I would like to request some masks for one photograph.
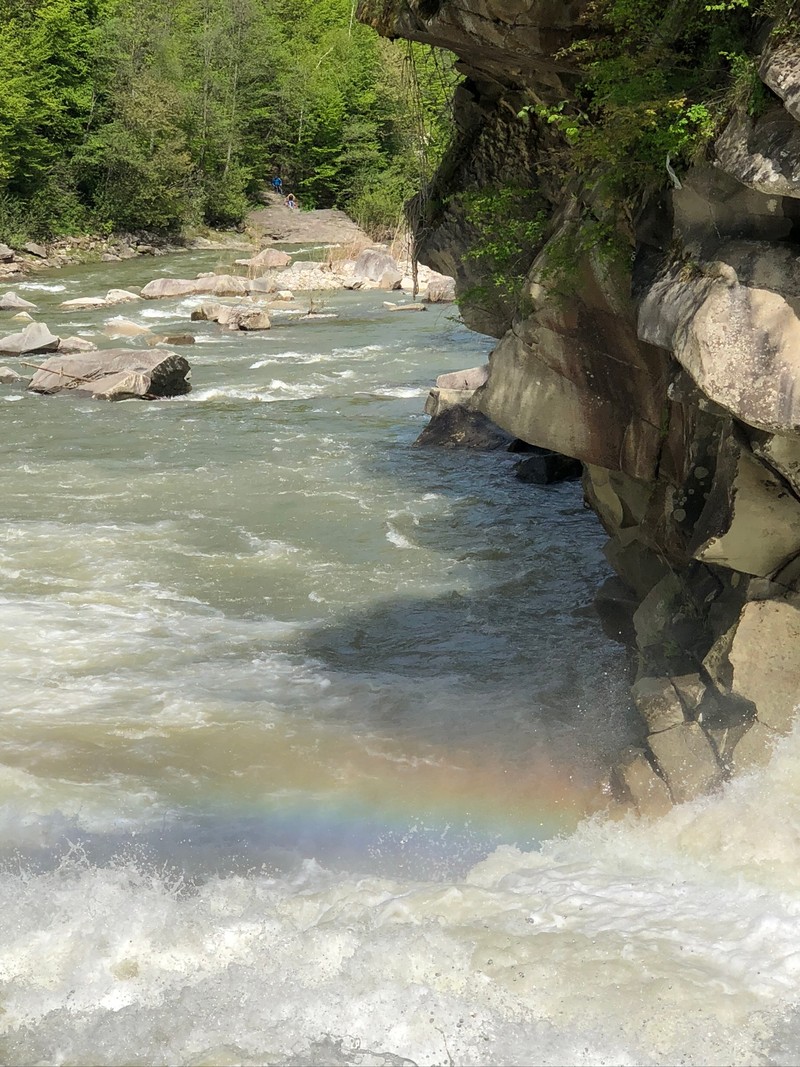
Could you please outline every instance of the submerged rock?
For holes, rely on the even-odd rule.
[[[185,358],[171,352],[162,353],[124,350],[111,350],[81,355],[53,356],[41,364],[28,385],[30,391],[45,394],[69,392],[98,399],[118,400],[134,398],[153,399],[182,395],[190,391],[190,367]]]

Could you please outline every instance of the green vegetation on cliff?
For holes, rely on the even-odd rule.
[[[242,217],[252,196],[278,172],[305,205],[345,207],[376,231],[393,225],[423,172],[435,164],[447,128],[447,101],[454,80],[449,62],[416,46],[392,45],[356,21],[352,0],[90,0],[5,0],[0,36],[0,240],[92,229],[148,229],[172,232],[186,223],[234,224]]]
[[[754,57],[760,52],[759,38],[772,27],[779,32],[791,27],[794,0],[672,0],[667,4],[655,0],[596,0],[588,6],[583,33],[565,53],[578,64],[583,76],[573,101],[536,108],[538,116],[561,131],[566,144],[564,167],[597,184],[617,202],[670,180],[670,170],[687,165],[706,145],[735,107],[743,108],[756,115],[766,104],[768,93],[757,76]]]

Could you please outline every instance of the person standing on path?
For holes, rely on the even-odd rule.
[[[282,191],[282,180],[280,176],[276,175],[272,180],[273,189],[276,194],[280,195]]]

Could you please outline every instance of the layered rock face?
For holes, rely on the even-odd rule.
[[[611,266],[594,251],[576,251],[568,296],[547,284],[584,191],[555,176],[553,134],[533,116],[531,106],[569,98],[577,77],[562,49],[574,39],[587,3],[536,0],[361,0],[361,17],[382,32],[452,49],[466,78],[456,101],[457,141],[431,192],[415,213],[422,261],[457,278],[462,291],[474,285],[476,267],[467,254],[476,236],[457,194],[509,184],[534,188],[550,212],[546,237],[532,255],[516,306],[485,305],[465,309],[471,325],[498,336],[487,379],[470,403],[512,435],[582,461],[586,496],[609,535],[607,556],[633,597],[637,674],[633,695],[647,732],[643,748],[622,754],[615,770],[616,787],[649,814],[715,787],[728,775],[767,759],[776,739],[791,728],[800,700],[800,43],[767,44],[758,69],[770,102],[758,119],[735,114],[704,161],[644,204],[630,221],[631,263]]]

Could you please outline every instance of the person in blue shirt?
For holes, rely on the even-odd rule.
[[[280,176],[276,175],[272,180],[272,184],[274,192],[280,195],[282,191],[282,180]]]

